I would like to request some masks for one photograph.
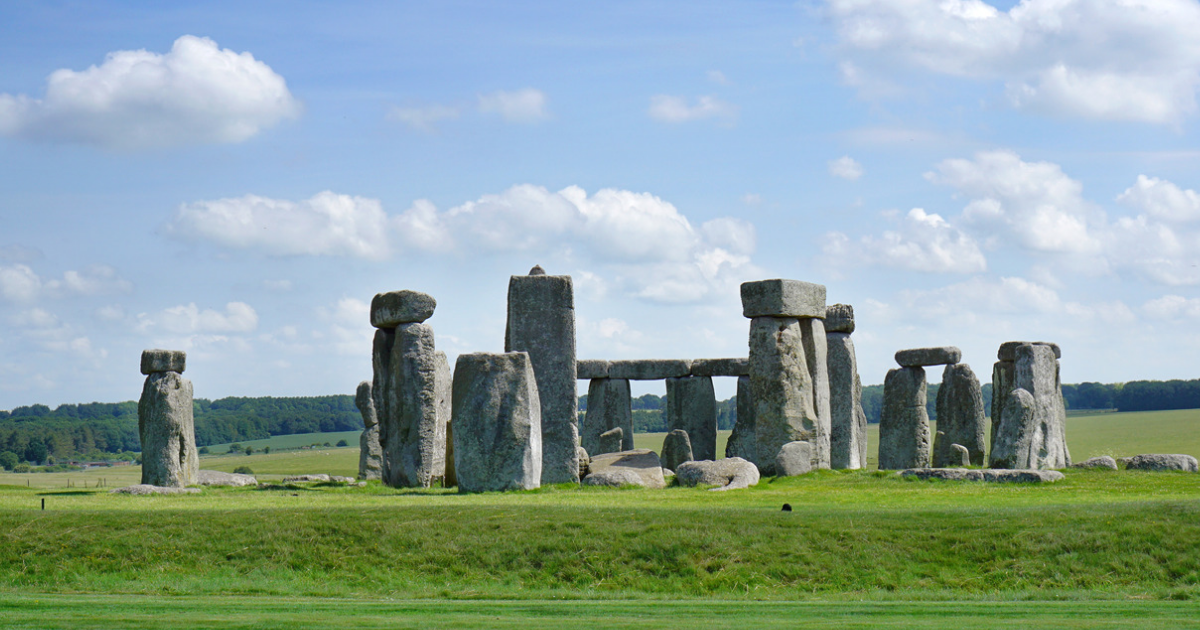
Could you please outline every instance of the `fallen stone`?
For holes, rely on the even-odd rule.
[[[715,392],[711,377],[698,377],[688,376],[666,379],[666,423],[669,430],[681,429],[687,432],[694,458],[715,459],[717,438],[717,412]]]
[[[359,478],[375,480],[381,479],[382,473],[382,449],[379,442],[379,429],[372,391],[372,385],[370,381],[362,381],[356,390],[355,405],[359,410],[364,422],[364,429],[360,436]]]
[[[580,429],[581,444],[589,453],[596,454],[633,449],[633,431],[630,388],[629,381],[625,379],[597,378],[589,382],[586,412],[583,416]],[[623,440],[612,449],[601,444],[601,435],[615,428],[621,428],[623,432]]]
[[[962,354],[960,348],[949,346],[943,347],[910,349],[897,351],[894,358],[901,367],[919,367],[946,364],[955,364],[960,362]]]
[[[258,483],[257,479],[252,475],[206,470],[198,470],[196,485],[205,486],[230,486],[237,487],[257,485]]]
[[[455,470],[460,492],[474,492],[539,488],[542,477],[542,459],[541,410],[537,385],[529,355],[523,351],[503,354],[476,353],[459,355],[453,374],[453,430]],[[572,478],[577,478],[579,465],[577,446],[571,444]]]
[[[1039,342],[1009,341],[1001,344],[998,350],[997,356],[1000,361],[1014,362],[1016,359],[1016,349],[1023,345],[1040,345],[1049,347],[1053,352],[1056,359],[1061,359],[1062,354],[1061,349],[1056,343],[1048,342]]]
[[[675,475],[674,471],[665,467],[662,469],[664,477],[674,477]]]
[[[1125,463],[1126,470],[1161,471],[1174,471],[1197,472],[1197,459],[1193,456],[1182,454],[1142,454],[1128,458]]]
[[[885,378],[883,400],[879,431],[878,469],[883,470],[893,469],[926,468],[930,461],[930,431],[928,415],[926,408],[926,380],[924,368],[919,367],[890,369]]]
[[[139,431],[142,449],[142,484],[165,487],[183,487],[195,484],[199,461],[195,440],[192,383],[175,371],[152,373],[146,377],[138,407]]]
[[[950,469],[942,468],[918,468],[898,471],[898,474],[905,477],[915,477],[921,479],[935,479],[973,481],[996,482],[1034,483],[1055,482],[1065,478],[1061,472],[1050,470],[1020,469],[997,470],[991,469],[980,470],[955,468]]]
[[[812,447],[810,443],[801,441],[784,444],[776,457],[775,474],[780,477],[793,476],[805,474],[811,471]]]
[[[969,467],[971,464],[970,450],[964,446],[956,443],[949,445],[958,457],[958,462],[961,467]],[[939,430],[939,439],[942,434]]]
[[[737,416],[732,430],[726,444],[725,458],[738,457],[753,462],[757,462],[757,441],[755,435],[756,418],[755,413],[755,405],[751,392],[751,382],[748,376],[738,377],[736,400]]]
[[[867,449],[867,421],[861,402],[861,382],[859,378],[854,343],[847,332],[828,332],[826,336],[827,342],[827,361],[829,380],[830,418],[830,467],[834,469],[859,469],[866,467]]]
[[[141,374],[148,375],[156,373],[169,372],[181,373],[185,371],[186,361],[186,352],[158,349],[143,350],[141,357]]]
[[[673,470],[683,463],[694,459],[691,443],[687,431],[680,429],[676,429],[669,432],[664,439],[661,458],[663,467]]]
[[[610,362],[606,360],[579,360],[577,363],[577,372],[576,376],[577,380],[605,378],[609,377]]]
[[[855,328],[855,322],[853,306],[845,304],[835,304],[827,307],[825,318],[825,327],[827,333],[844,333],[849,334],[854,332]]]
[[[830,409],[826,338],[821,319],[758,317],[751,321],[749,344],[751,396],[755,405],[755,463],[763,474],[774,475],[774,456],[784,444],[795,441],[808,441],[814,445],[814,468],[829,468],[830,428]]]
[[[657,454],[647,449],[634,449],[634,450],[603,454],[592,457],[589,467],[589,472],[583,481],[583,485],[596,486],[610,486],[631,485],[652,488],[664,488],[666,484],[663,476],[661,462]]]
[[[761,317],[809,318],[824,318],[826,314],[826,287],[823,285],[788,279],[773,279],[743,283],[740,288],[744,317],[751,319]]]
[[[1118,466],[1116,460],[1110,456],[1096,456],[1083,461],[1072,464],[1072,468],[1101,469],[1117,470]]]
[[[599,437],[599,445],[597,454],[601,454],[615,452],[620,452],[623,450],[622,445],[624,434],[624,430],[620,427],[616,427],[602,433]]]
[[[282,479],[282,483],[286,484],[293,483],[327,483],[332,482],[331,475],[321,473],[319,474],[303,474],[287,476]]]
[[[961,465],[961,457],[951,445],[960,445],[969,451],[969,463],[982,467],[986,458],[986,419],[980,382],[968,365],[959,363],[946,366],[943,372],[941,385],[938,390],[936,404],[938,433],[935,438],[932,459],[932,467],[939,468]]]
[[[690,372],[691,376],[728,377],[749,376],[749,358],[720,358],[718,359],[696,359],[691,361]]]
[[[740,458],[727,458],[716,461],[705,460],[682,463],[675,471],[677,479],[682,486],[693,487],[700,485],[717,486],[714,490],[720,491],[746,488],[757,484],[760,478],[758,467],[752,463]]]
[[[609,369],[609,378],[636,380],[659,380],[690,375],[691,370],[690,361],[679,359],[653,359],[651,360],[625,360],[611,361]]]
[[[149,484],[137,484],[129,486],[110,490],[109,493],[118,494],[143,495],[195,494],[199,494],[202,491],[198,488],[182,487],[169,487],[157,486]]]
[[[373,327],[384,329],[394,328],[403,324],[423,322],[433,315],[436,305],[436,300],[428,294],[409,290],[401,290],[384,293],[376,294],[372,300],[370,310],[370,320]]]

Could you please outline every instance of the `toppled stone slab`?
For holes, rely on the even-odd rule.
[[[759,281],[742,283],[740,289],[744,317],[749,318],[764,317],[824,318],[826,314],[826,289],[824,285],[789,279],[770,279]]]
[[[760,478],[758,467],[743,459],[734,457],[715,461],[708,460],[694,461],[683,463],[675,470],[677,479],[681,485],[689,487],[700,485],[718,486],[712,490],[720,491],[746,488],[757,484]]]
[[[716,359],[696,359],[691,361],[691,376],[707,376],[740,377],[749,375],[749,358],[718,358]]]
[[[1018,469],[990,469],[980,470],[951,468],[918,468],[898,471],[899,476],[914,477],[921,479],[936,479],[993,482],[1039,483],[1060,481],[1065,477],[1061,472],[1050,470]]]
[[[681,359],[653,359],[649,360],[625,360],[611,361],[609,369],[609,378],[636,380],[662,380],[668,378],[688,376],[691,370],[690,360]]]
[[[351,477],[322,474],[303,474],[284,477],[282,483],[286,484],[299,483],[331,483],[348,484],[353,483],[357,480]]]
[[[1072,468],[1103,469],[1117,470],[1118,466],[1116,460],[1110,456],[1100,456],[1090,458],[1081,462],[1073,463]]]
[[[998,350],[997,356],[1000,361],[1012,362],[1016,360],[1016,349],[1023,345],[1038,345],[1050,347],[1054,354],[1056,359],[1061,359],[1062,355],[1061,349],[1058,344],[1051,342],[1039,342],[1012,341],[1002,343]]]
[[[897,351],[894,358],[901,367],[918,367],[947,364],[955,364],[961,361],[962,353],[959,348],[952,346],[940,347],[910,349]]]
[[[1177,471],[1194,472],[1198,471],[1197,459],[1193,456],[1182,454],[1144,454],[1126,458],[1125,465],[1127,470],[1161,471]]]
[[[184,372],[186,364],[186,353],[182,351],[155,349],[143,350],[141,357],[141,373],[145,375],[164,372],[173,372],[180,373]]]
[[[115,494],[146,495],[198,494],[202,491],[197,488],[166,487],[147,484],[137,484],[111,490],[110,493]]]
[[[775,467],[775,475],[781,477],[801,475],[810,472],[812,468],[812,444],[805,441],[794,441],[782,446],[776,458]]]
[[[203,486],[228,486],[237,487],[257,485],[258,481],[253,475],[207,470],[198,470],[196,484]]]
[[[402,324],[423,322],[433,315],[436,305],[436,300],[428,294],[409,290],[402,290],[376,294],[372,300],[370,311],[370,319],[372,326],[383,329],[394,328]]]
[[[577,373],[576,378],[580,380],[590,379],[607,378],[609,377],[610,362],[606,360],[596,360],[581,360],[577,361]]]
[[[693,452],[688,433],[682,429],[676,429],[669,432],[664,439],[661,458],[663,467],[672,470],[676,469],[681,464],[694,459]]]
[[[827,333],[844,333],[849,334],[854,332],[855,328],[855,322],[853,306],[845,304],[835,304],[827,307],[825,318],[825,327]]]
[[[666,484],[663,475],[661,461],[656,453],[647,449],[636,449],[627,451],[597,455],[591,458],[588,475],[583,480],[583,485],[596,486],[612,486],[631,485],[650,488],[664,488]]]

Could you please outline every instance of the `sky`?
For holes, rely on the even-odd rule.
[[[954,344],[985,383],[1004,340],[1059,342],[1064,383],[1200,377],[1200,108],[1200,1],[1031,0],[990,4],[974,0],[809,0],[798,2],[342,2],[6,2],[0,5],[0,406],[134,400],[140,395],[139,353],[146,348],[186,349],[196,397],[351,394],[371,374],[368,302],[378,292],[412,288],[435,296],[437,345],[449,354],[503,351],[507,280],[535,266],[574,277],[579,358],[617,359],[746,356],[749,322],[740,315],[739,283],[782,276],[826,285],[829,302],[854,305],[859,370],[864,384],[881,383],[899,349]],[[718,396],[733,395],[732,379],[718,379]],[[662,383],[647,383],[635,393],[663,393]]]

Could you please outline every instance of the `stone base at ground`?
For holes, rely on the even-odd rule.
[[[199,470],[197,474],[197,485],[206,486],[231,486],[236,487],[257,485],[259,481],[252,475],[242,474],[208,470]]]
[[[1061,472],[1049,470],[1019,469],[980,470],[951,468],[918,468],[899,471],[898,475],[922,479],[935,479],[971,481],[1032,483],[1053,482],[1061,480],[1065,477]]]
[[[588,474],[583,481],[583,485],[596,486],[612,486],[631,485],[652,488],[665,488],[665,481],[662,471],[662,464],[657,454],[647,449],[635,449],[628,451],[601,454],[592,457],[588,467]]]
[[[164,487],[145,484],[138,484],[111,490],[110,493],[117,494],[146,495],[171,494],[197,494],[202,492],[197,488]]]
[[[746,488],[757,484],[760,478],[758,467],[743,459],[734,457],[716,461],[706,460],[687,462],[681,465],[675,470],[676,478],[682,486],[691,487],[699,485],[720,486],[712,490],[725,490]]]

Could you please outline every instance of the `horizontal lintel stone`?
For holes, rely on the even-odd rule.
[[[649,360],[620,360],[611,362],[609,367],[608,378],[614,378],[636,380],[659,380],[669,378],[688,376],[691,370],[690,360],[680,359],[651,359]]]
[[[606,360],[577,360],[577,379],[584,380],[609,377],[610,362]]]
[[[766,317],[822,318],[826,317],[826,289],[824,285],[789,279],[771,279],[744,283],[740,287],[744,318]]]
[[[719,376],[737,377],[749,375],[749,358],[717,358],[715,359],[696,359],[691,361],[691,376],[698,376],[721,377]]]
[[[951,346],[944,347],[922,348],[896,351],[895,359],[901,367],[915,367],[948,364],[950,365],[960,363],[963,354],[959,348]]]
[[[855,319],[852,305],[842,304],[829,305],[826,311],[825,320],[825,327],[826,333],[853,333],[855,329]]]
[[[372,326],[384,329],[395,328],[403,324],[423,322],[433,315],[436,305],[436,300],[428,294],[409,290],[401,290],[384,293],[376,294],[372,300],[370,310],[370,318]]]
[[[140,365],[142,374],[149,375],[154,373],[171,372],[183,373],[185,369],[186,363],[186,351],[155,349],[149,349],[142,352]]]

